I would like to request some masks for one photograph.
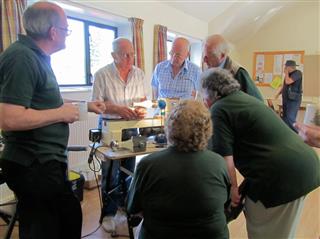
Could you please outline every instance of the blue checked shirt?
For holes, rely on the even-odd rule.
[[[180,98],[185,99],[192,98],[192,91],[199,91],[200,87],[200,68],[193,63],[185,59],[183,66],[177,75],[173,78],[172,66],[169,60],[158,63],[154,71],[152,79],[151,84],[153,88],[157,89],[158,93],[158,98]]]

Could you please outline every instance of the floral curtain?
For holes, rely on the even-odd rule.
[[[167,27],[160,25],[155,25],[154,30],[154,44],[153,57],[153,61],[154,67],[160,62],[166,60],[167,58]]]
[[[0,9],[1,16],[0,33],[0,52],[4,51],[10,44],[17,40],[17,36],[19,33],[23,33],[25,32],[23,28],[22,19],[23,13],[27,5],[27,0],[1,0]]]
[[[129,18],[129,22],[131,23],[131,27],[133,35],[133,41],[132,41],[135,52],[135,66],[136,66],[144,71],[145,69],[144,55],[143,38],[143,24],[144,20],[136,18]]]

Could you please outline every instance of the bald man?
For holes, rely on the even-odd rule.
[[[190,46],[189,42],[186,38],[180,37],[174,40],[170,53],[171,59],[159,63],[155,68],[151,82],[153,95],[153,99],[164,98],[180,98],[184,99],[195,98],[196,94],[199,89],[200,85],[200,68],[193,63],[188,60]]]
[[[67,176],[67,155],[66,151],[69,133],[68,123],[79,120],[79,109],[71,103],[64,103],[60,93],[58,84],[50,64],[50,55],[65,48],[65,40],[70,33],[65,13],[58,5],[47,2],[37,2],[26,9],[23,16],[23,25],[28,35],[18,35],[18,40],[6,49],[0,56],[0,126],[5,142],[5,147],[0,159],[1,165],[6,183],[14,192],[18,199],[19,231],[19,238],[26,239],[64,239],[81,239],[82,216],[80,203],[74,194]],[[88,109],[97,113],[102,113],[105,108],[103,102],[89,102]]]
[[[242,91],[264,102],[262,95],[245,69],[237,63],[235,62],[228,56],[230,49],[228,42],[220,35],[210,35],[206,40],[204,48],[204,61],[208,66],[210,68],[219,67],[228,70],[233,76],[240,84]]]

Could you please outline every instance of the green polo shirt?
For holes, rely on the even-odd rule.
[[[224,156],[229,156],[233,155],[236,167],[242,175],[250,181],[250,186],[248,194],[251,199],[255,201],[259,200],[267,207],[272,207],[292,201],[306,194],[316,188],[320,185],[320,166],[318,157],[314,150],[303,142],[301,138],[286,125],[272,110],[256,99],[240,91],[237,91],[219,100],[212,106],[211,111],[214,128],[214,134],[212,140],[212,150]]]
[[[37,110],[44,110],[57,108],[61,106],[63,102],[56,79],[50,64],[50,57],[45,54],[34,42],[30,37],[23,35],[19,35],[19,39],[14,43],[0,55],[0,102],[3,103],[18,105]],[[9,160],[20,164],[26,166],[30,165],[35,159],[42,163],[51,160],[57,160],[62,162],[66,162],[66,146],[68,141],[69,131],[68,124],[64,123],[56,123],[50,125],[30,130],[20,131],[2,131],[5,142],[5,148],[2,156],[2,160]]]
[[[239,82],[242,91],[264,102],[263,96],[261,94],[259,90],[252,79],[251,78],[248,73],[244,68],[240,67],[239,69],[234,76],[234,78]]]
[[[131,186],[128,196],[128,213],[135,213],[142,212],[144,217],[143,225],[139,236],[144,239],[155,238],[173,238],[177,239],[206,238],[228,238],[229,236],[224,209],[224,205],[228,198],[228,192],[229,180],[225,162],[223,158],[219,155],[207,150],[195,152],[180,152],[174,147],[170,147],[162,151],[151,154],[142,159],[138,165]]]

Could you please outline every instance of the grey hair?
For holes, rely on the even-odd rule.
[[[23,15],[23,25],[26,31],[27,35],[36,40],[43,39],[47,39],[48,37],[48,33],[51,27],[56,25],[60,23],[61,19],[61,17],[56,9],[52,7],[48,8],[38,7],[33,4],[26,9]],[[51,3],[52,4],[58,6],[57,4]]]
[[[119,38],[114,39],[112,43],[112,51],[115,53],[120,51],[120,46],[121,42],[126,41],[130,42],[131,44],[131,41],[129,39],[121,37],[117,37]]]
[[[213,49],[212,54],[215,54],[213,55],[218,56],[222,54],[227,55],[229,54],[230,50],[230,46],[228,42],[224,41],[225,42],[221,42],[215,47],[217,48]]]
[[[236,91],[240,90],[240,84],[233,77],[229,71],[219,68],[212,68],[202,73],[201,78],[202,84],[202,88],[206,90],[210,99],[215,101],[217,97],[221,97],[226,96]]]

